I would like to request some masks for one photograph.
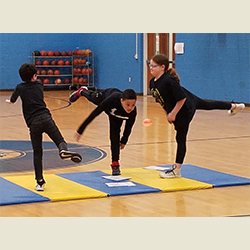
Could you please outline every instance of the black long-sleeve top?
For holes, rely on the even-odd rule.
[[[81,135],[85,129],[90,122],[96,117],[104,111],[112,120],[114,122],[121,119],[126,121],[125,127],[123,133],[123,135],[120,142],[124,144],[126,144],[128,140],[130,134],[134,123],[136,118],[137,113],[136,106],[135,108],[131,113],[127,113],[123,108],[121,104],[121,99],[122,93],[118,92],[115,92],[102,101],[92,112],[85,120],[80,126],[77,131]]]
[[[11,96],[10,101],[14,104],[20,95],[20,97],[22,101],[22,109],[24,118],[28,127],[34,117],[44,114],[49,114],[50,116],[50,112],[46,106],[46,103],[44,102],[43,85],[41,82],[37,81],[34,82],[24,82],[17,85],[14,90]]]

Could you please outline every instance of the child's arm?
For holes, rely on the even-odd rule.
[[[183,99],[182,99],[176,103],[176,104],[172,111],[168,114],[167,115],[167,119],[170,124],[172,124],[173,121],[175,121],[177,113],[178,113],[184,104],[186,100],[186,98],[185,98]]]
[[[95,117],[96,117],[104,111],[104,107],[103,105],[99,105],[97,108],[92,111],[92,112],[84,121],[79,127],[77,131],[75,132],[74,137],[77,142],[79,141],[82,134],[86,128],[88,124],[92,122]]]
[[[6,99],[5,101],[7,102],[5,103],[14,104],[19,96],[18,86],[17,85],[13,92],[10,98],[11,99]]]
[[[134,125],[136,117],[137,112],[136,109],[133,111],[132,111],[134,115],[128,120],[126,122],[124,130],[123,135],[120,141],[120,147],[122,150],[125,146],[131,133],[133,125]]]

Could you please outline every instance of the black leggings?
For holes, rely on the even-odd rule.
[[[114,88],[109,88],[102,91],[84,90],[83,89],[80,93],[80,95],[86,97],[88,100],[96,105],[98,105],[106,98],[110,95],[115,92],[122,92],[118,89]]]
[[[189,125],[197,109],[204,110],[212,110],[216,109],[221,110],[227,110],[231,109],[231,103],[227,102],[217,101],[209,101],[201,99],[197,96],[193,95],[191,99],[193,103],[194,109],[189,113],[191,114],[185,117],[181,116],[177,116],[177,118],[175,122],[174,122],[176,133],[177,150],[176,157],[176,163],[182,164],[184,160],[186,153],[186,140],[189,127]]]
[[[110,131],[111,153],[112,161],[119,161],[120,151],[120,133],[123,120],[114,118],[113,116],[109,115]],[[114,88],[111,88],[101,91],[83,90],[79,93],[88,99],[88,100],[96,105],[98,105],[106,98],[110,95],[115,92],[122,92],[118,89]]]

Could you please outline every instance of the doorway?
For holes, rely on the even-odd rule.
[[[149,82],[152,77],[150,73],[149,68],[148,66],[151,58],[156,54],[162,53],[168,56],[170,63],[170,67],[175,67],[175,55],[174,51],[175,37],[175,33],[147,33],[145,34],[144,35],[144,80],[143,95],[149,95],[150,93],[149,86]]]

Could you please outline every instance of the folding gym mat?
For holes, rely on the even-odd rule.
[[[34,193],[34,186],[32,191],[29,190],[11,182],[0,177],[0,205],[4,205],[19,204],[27,203],[42,202],[49,201],[51,200],[39,194],[35,192]]]
[[[182,178],[172,179],[163,179],[159,177],[159,171],[153,169],[136,168],[122,169],[122,173],[121,177],[129,177],[122,180],[116,180],[110,176],[111,170],[82,172],[66,173],[56,175],[52,174],[45,175],[46,184],[45,191],[41,192],[35,191],[35,184],[34,175],[25,175],[0,177],[0,205],[21,204],[25,203],[53,201],[79,199],[105,197],[109,196],[126,195],[161,192],[202,189],[240,185],[250,185],[250,179],[190,165],[184,163],[182,170]],[[157,166],[160,168],[169,168],[170,165]]]

